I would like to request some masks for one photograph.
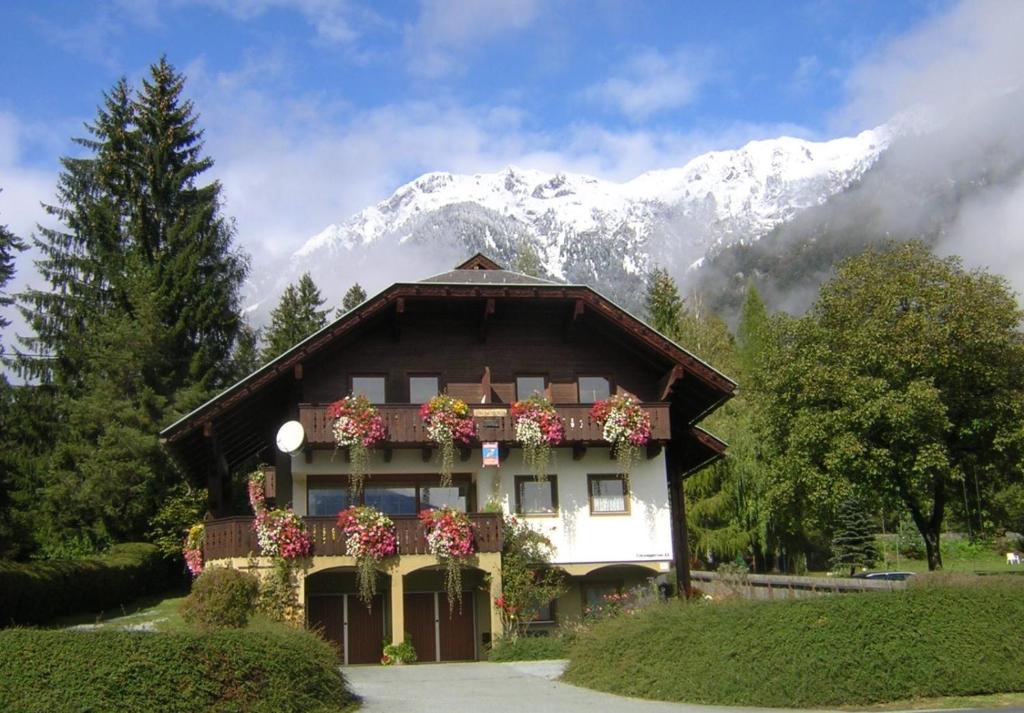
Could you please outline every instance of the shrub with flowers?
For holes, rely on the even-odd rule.
[[[203,549],[205,542],[205,527],[203,523],[197,523],[190,528],[186,536],[183,547],[183,554],[187,568],[193,577],[199,576],[203,569]]]
[[[442,393],[421,406],[420,415],[427,427],[428,437],[440,448],[441,462],[441,487],[450,487],[452,482],[451,477],[454,464],[456,443],[469,444],[476,435],[476,429],[469,408],[465,402]]]
[[[649,607],[661,603],[661,598],[656,585],[652,579],[646,584],[637,585],[628,590],[619,592],[610,592],[602,595],[599,601],[585,606],[583,610],[584,621],[591,622],[618,617],[623,615],[632,616]]]
[[[457,600],[461,611],[462,597],[462,579],[461,568],[463,561],[475,554],[474,527],[466,514],[446,506],[442,508],[420,511],[419,518],[425,530],[429,551],[446,567],[446,587],[450,611],[453,607],[453,603]]]
[[[561,420],[552,404],[543,396],[535,395],[524,401],[516,401],[511,408],[511,414],[514,420],[516,440],[522,444],[525,462],[533,471],[537,480],[542,482],[546,479],[551,447],[560,444],[564,438],[564,428]]]
[[[651,435],[650,416],[633,397],[626,395],[617,395],[595,403],[592,407],[590,414],[603,428],[602,437],[613,446],[622,476],[628,479],[634,463],[638,460],[640,448],[649,442]]]
[[[387,438],[387,428],[384,419],[364,395],[350,395],[329,405],[327,415],[334,420],[332,429],[337,445],[349,449],[351,467],[350,472],[350,486],[356,496],[360,492],[369,467],[369,450]]]
[[[384,559],[397,553],[397,537],[394,523],[388,516],[370,506],[360,507],[354,506],[341,511],[338,516],[337,525],[346,534],[346,553],[356,558],[360,599],[369,606],[376,591],[376,565]]]

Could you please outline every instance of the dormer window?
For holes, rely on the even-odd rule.
[[[355,395],[364,395],[372,404],[382,404],[386,403],[386,378],[383,376],[353,376],[351,380],[351,392]]]
[[[603,400],[608,399],[610,395],[610,382],[607,378],[600,376],[582,376],[578,378],[579,403],[583,404],[592,403]]]

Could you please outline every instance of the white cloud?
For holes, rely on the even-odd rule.
[[[319,38],[329,43],[348,44],[357,39],[359,33],[354,26],[353,18],[362,13],[344,0],[183,0],[187,2],[197,2],[209,5],[240,20],[252,20],[273,9],[293,10],[301,14],[315,30]]]
[[[849,100],[839,118],[862,126],[876,124],[906,110],[925,110],[940,118],[960,113],[974,104],[997,94],[1021,89],[1024,81],[1024,44],[1021,40],[1021,29],[1024,25],[1024,3],[993,0],[964,0],[948,12],[934,17],[884,47],[854,70],[846,83]]]
[[[463,55],[486,42],[505,34],[521,31],[533,24],[539,16],[542,8],[540,0],[422,0],[419,15],[415,23],[406,26],[404,33],[404,44],[408,68],[411,73],[428,78],[437,78],[463,69]]]
[[[584,90],[584,98],[621,113],[635,120],[645,119],[654,114],[681,107],[693,102],[702,86],[709,78],[709,62],[706,56],[688,49],[681,49],[669,54],[664,54],[652,49],[647,49],[632,56],[624,64],[621,72]]]

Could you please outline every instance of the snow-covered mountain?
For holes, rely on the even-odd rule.
[[[334,304],[352,281],[360,280],[371,292],[397,279],[415,279],[447,269],[465,255],[481,249],[512,266],[523,251],[535,252],[550,277],[593,285],[627,303],[634,303],[643,274],[654,262],[680,273],[712,251],[734,243],[756,240],[803,210],[819,204],[848,187],[870,168],[890,143],[892,133],[884,126],[854,136],[820,143],[786,137],[752,142],[737,150],[711,152],[695,158],[681,168],[651,171],[622,184],[577,174],[554,174],[511,166],[494,174],[460,175],[430,172],[399,188],[391,197],[310,238],[292,257],[287,270],[278,274],[264,296],[274,299],[282,288],[308,270]],[[381,284],[371,284],[370,274],[379,275]]]

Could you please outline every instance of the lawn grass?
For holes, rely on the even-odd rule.
[[[832,595],[803,600],[735,601],[708,603],[673,602],[655,606],[639,614],[603,622],[581,636],[571,650],[567,682],[628,696],[692,703],[792,707],[865,705],[890,701],[1024,691],[1024,654],[1018,624],[1024,620],[1024,582],[1015,577],[947,578],[943,582],[928,578],[901,591]]]
[[[180,631],[188,628],[177,612],[187,593],[174,591],[166,593],[138,598],[126,605],[108,609],[95,614],[86,613],[59,617],[50,622],[48,628],[63,628],[78,627],[98,630],[131,629],[162,631]]]
[[[935,698],[924,698],[905,700],[867,706],[842,706],[841,709],[852,711],[898,711],[919,710],[923,711],[943,709],[986,708],[998,709],[1003,708],[1024,708],[1024,693],[1001,693],[971,696],[954,696]]]

